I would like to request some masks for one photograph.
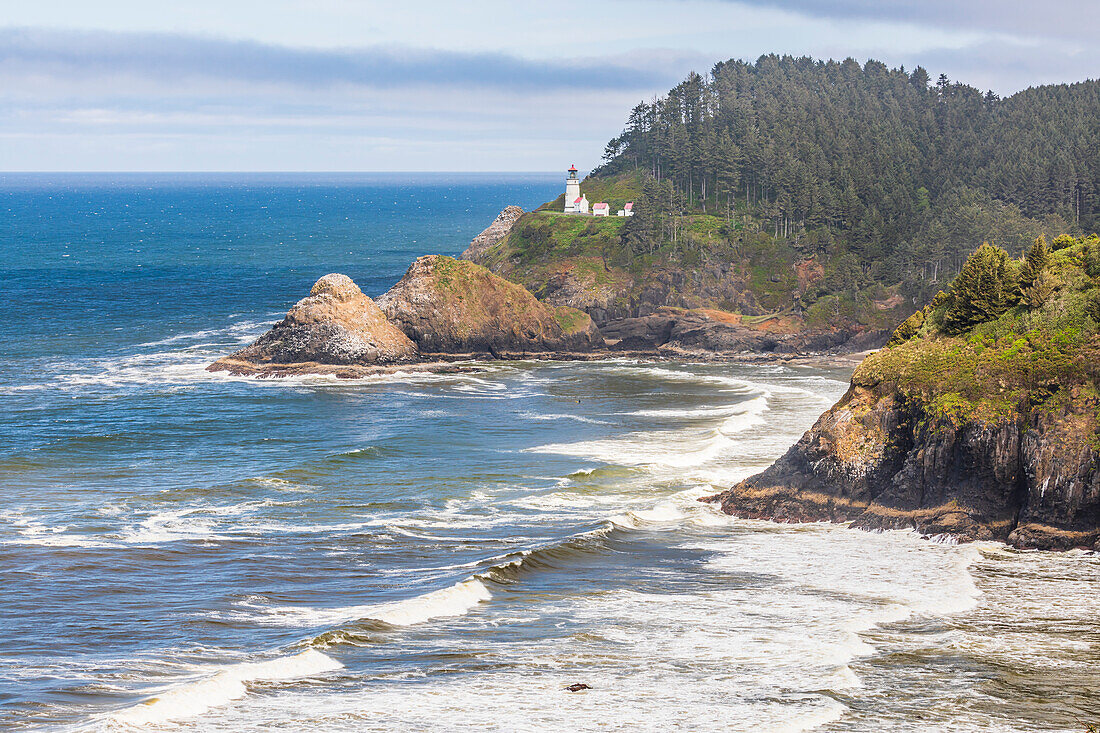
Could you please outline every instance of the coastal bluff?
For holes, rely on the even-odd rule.
[[[438,255],[419,257],[393,289],[374,302],[346,275],[334,273],[319,278],[307,296],[292,307],[285,318],[249,346],[214,362],[206,369],[244,376],[281,376],[316,373],[352,378],[389,368],[403,367],[424,368],[429,363],[465,357],[514,358],[585,353],[603,346],[603,340],[591,319],[581,311],[545,305],[520,286],[501,279],[476,264]]]
[[[864,529],[910,529],[964,540],[998,540],[1023,548],[1055,549],[1100,548],[1100,328],[1100,237],[1080,240],[1060,236],[1051,252],[1040,239],[1024,260],[1009,260],[1003,251],[985,244],[971,257],[950,289],[900,326],[887,347],[865,359],[853,374],[849,390],[792,448],[769,468],[704,501],[717,502],[728,515],[788,522],[822,521],[847,522]]]

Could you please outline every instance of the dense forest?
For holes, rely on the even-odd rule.
[[[608,143],[603,165],[593,173],[593,180],[643,172],[645,181],[635,217],[623,229],[621,241],[626,257],[692,247],[682,222],[700,214],[726,219],[731,233],[765,235],[805,255],[831,262],[828,271],[848,273],[829,290],[865,286],[869,283],[901,283],[914,300],[925,296],[953,277],[977,245],[988,239],[1017,255],[1040,233],[1094,231],[1100,221],[1100,81],[1034,87],[1005,98],[941,77],[933,83],[925,69],[890,69],[880,62],[828,61],[767,55],[754,62],[720,62],[706,77],[694,73],[664,97],[634,107],[623,133]]]

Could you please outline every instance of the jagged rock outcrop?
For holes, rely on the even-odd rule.
[[[903,398],[899,393],[855,384],[787,453],[766,470],[713,497],[727,514],[780,521],[851,521],[855,527],[867,529],[914,528],[926,534],[947,534],[962,540],[1002,540],[1019,546],[1058,549],[1096,546],[1100,536],[1100,473],[1091,440],[1096,432],[1096,404],[1078,405],[1064,414],[1039,418],[1022,429],[1014,416],[998,422],[969,421],[958,424],[948,417],[929,414],[920,404]]]
[[[575,309],[551,307],[539,301],[523,287],[510,282],[471,262],[438,255],[419,257],[394,287],[377,301],[379,305],[393,323],[414,341],[422,353],[481,353],[500,354],[587,351],[603,346],[603,340],[590,317]]]
[[[285,318],[251,345],[211,365],[210,371],[228,371],[244,374],[276,370],[287,365],[309,363],[324,365],[382,365],[414,362],[420,357],[417,347],[402,331],[389,322],[380,308],[346,275],[330,274],[320,278],[312,288],[309,295],[290,309]]]
[[[473,261],[477,261],[488,249],[502,240],[510,233],[514,225],[525,213],[523,209],[517,206],[511,205],[505,207],[493,222],[484,230],[473,239],[467,249],[460,255],[460,259]]]
[[[928,534],[947,534],[963,540],[1001,540],[1020,547],[1063,549],[1100,546],[1100,332],[1092,315],[1100,311],[1100,268],[1095,266],[1100,239],[1058,238],[1059,250],[1049,253],[1040,241],[1024,261],[1004,261],[985,281],[977,296],[961,286],[990,259],[990,245],[981,247],[948,292],[899,327],[887,348],[865,359],[853,376],[850,389],[789,451],[766,470],[707,500],[718,502],[727,514],[784,521],[847,521],[866,529],[913,528]],[[1021,287],[1029,277],[1052,285],[1037,298]]]

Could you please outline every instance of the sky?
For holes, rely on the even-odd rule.
[[[1100,73],[1100,3],[1095,0],[828,0],[591,0],[583,3],[504,0],[190,0],[0,0],[0,171],[546,171],[598,165],[606,141],[618,134],[632,106],[665,92],[692,70],[705,74],[717,61],[775,53],[830,58],[878,59],[892,66],[916,67],[1004,95],[1038,84],[1079,81]]]

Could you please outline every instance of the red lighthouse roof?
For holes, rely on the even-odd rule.
[[[578,169],[574,166],[576,165],[574,164],[567,170],[570,172],[577,172]]]

